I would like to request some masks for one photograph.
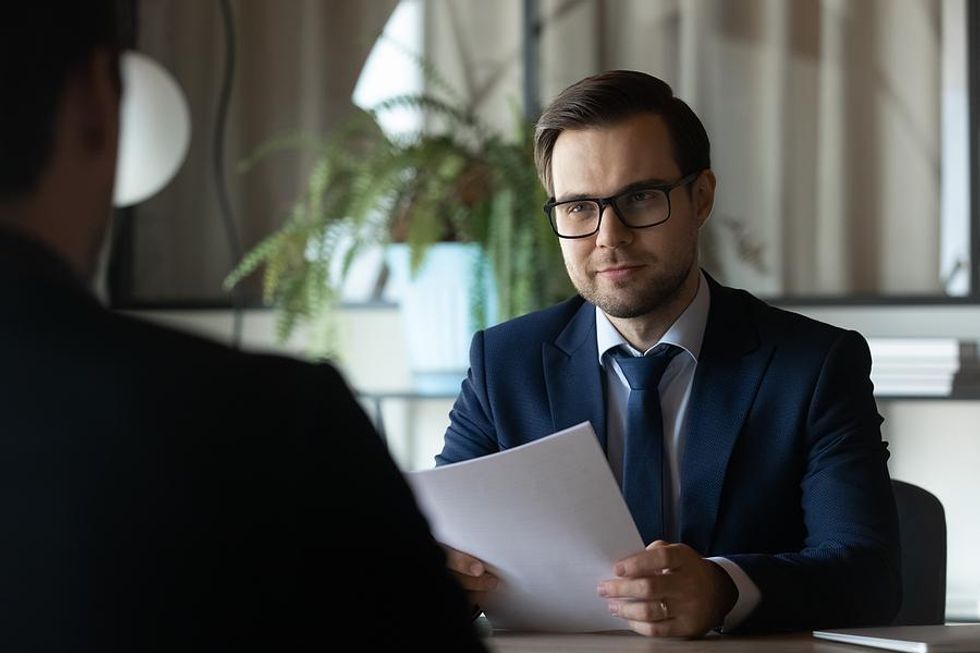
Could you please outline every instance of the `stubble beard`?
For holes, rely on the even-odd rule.
[[[600,289],[597,282],[596,273],[585,272],[580,279],[569,270],[569,274],[576,288],[581,296],[598,307],[607,315],[617,318],[628,319],[640,317],[670,305],[681,293],[685,282],[697,260],[693,254],[686,263],[652,276],[641,286],[637,286],[634,282],[618,287]]]

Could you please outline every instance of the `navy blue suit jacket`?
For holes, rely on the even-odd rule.
[[[681,474],[680,539],[704,556],[725,556],[745,570],[762,592],[761,602],[739,631],[774,631],[889,623],[901,601],[897,519],[886,464],[887,454],[869,378],[871,354],[861,335],[771,307],[743,291],[725,288],[710,280],[711,303],[701,354],[693,381]],[[605,447],[606,404],[597,351],[594,306],[578,297],[551,308],[476,333],[471,346],[471,367],[452,412],[439,465],[469,459],[523,444],[587,420]]]

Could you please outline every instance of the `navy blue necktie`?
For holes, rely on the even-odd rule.
[[[661,344],[646,356],[634,357],[621,350],[614,353],[618,363],[631,388],[628,401],[623,467],[623,495],[645,544],[665,537],[664,512],[664,476],[663,421],[658,385],[671,359],[682,351],[678,346]]]

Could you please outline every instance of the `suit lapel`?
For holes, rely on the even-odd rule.
[[[568,324],[553,343],[543,343],[542,350],[544,376],[555,430],[560,430],[585,421],[590,421],[602,447],[606,449],[606,418],[604,392],[597,351],[595,319],[595,306],[584,301]]]
[[[710,279],[711,303],[700,357],[696,370],[688,408],[687,427],[681,471],[682,484],[681,501],[681,539],[703,555],[709,552],[729,459],[771,357],[773,349],[770,345],[762,346],[744,298],[738,292],[722,287]]]

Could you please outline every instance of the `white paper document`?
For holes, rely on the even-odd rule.
[[[515,630],[581,632],[628,629],[625,621],[608,614],[606,600],[596,595],[598,582],[615,577],[614,562],[644,549],[643,543],[590,424],[584,423],[525,445],[475,459],[406,475],[438,541],[483,560],[501,583],[489,593],[482,607],[494,628]]]

